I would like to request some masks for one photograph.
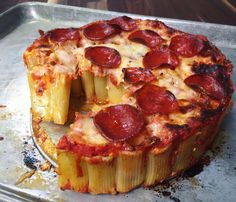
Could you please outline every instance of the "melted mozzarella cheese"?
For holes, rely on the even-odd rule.
[[[164,69],[157,70],[155,73],[156,77],[157,75],[157,82],[156,80],[155,84],[161,87],[165,87],[168,90],[174,94],[177,99],[191,99],[197,96],[197,93],[187,86],[182,79],[178,75],[175,71],[167,68],[162,68]]]
[[[84,118],[82,117],[73,124],[72,130],[79,133],[81,137],[85,142],[89,144],[100,145],[108,143],[108,140],[107,140],[100,134],[98,130],[95,126],[92,118],[84,117]]]
[[[194,109],[196,110],[193,110],[183,114],[181,113],[174,113],[169,115],[169,118],[172,124],[176,124],[181,125],[186,124],[188,119],[192,117],[195,117],[200,115],[200,113],[198,109]]]
[[[155,115],[154,115],[152,120],[149,119],[149,121],[146,127],[148,132],[151,136],[154,136],[160,138],[161,141],[166,141],[167,138],[171,139],[171,134],[168,130],[168,129],[164,127],[164,124],[166,121]]]
[[[112,69],[108,69],[105,71],[109,74],[112,74],[117,81],[117,82],[119,85],[122,81],[123,83],[123,74],[122,70],[123,68],[132,67],[143,67],[143,62],[142,64],[143,57],[149,50],[149,48],[144,45],[138,43],[128,42],[130,43],[120,44],[107,44],[106,42],[105,46],[115,49],[120,53],[121,57],[121,63],[119,67],[120,68]]]
[[[72,54],[70,54],[63,50],[59,50],[59,49],[55,51],[55,55],[56,55],[60,63],[66,66],[75,71],[75,69],[77,65],[77,58]]]

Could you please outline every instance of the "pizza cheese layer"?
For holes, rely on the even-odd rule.
[[[121,151],[143,150],[158,147],[163,147],[178,139],[185,139],[202,127],[210,123],[216,122],[230,105],[233,88],[230,78],[233,66],[217,48],[204,36],[185,33],[169,27],[157,20],[140,20],[122,16],[111,20],[97,21],[79,28],[56,29],[46,32],[40,31],[40,37],[24,52],[24,60],[34,84],[33,91],[40,100],[47,92],[48,86],[56,82],[56,75],[66,75],[72,82],[78,79],[82,79],[82,92],[80,96],[85,97],[94,104],[89,114],[78,112],[69,132],[59,141],[58,148],[75,152],[88,157],[99,155],[103,156],[114,155]],[[87,78],[92,78],[92,91],[88,91],[85,74]],[[105,97],[102,103],[97,101],[99,92]],[[121,96],[118,102],[112,101],[113,97],[118,96],[119,92]],[[103,82],[103,89],[97,87],[97,82]],[[115,94],[110,93],[112,88],[116,89]],[[42,99],[41,103],[46,103],[50,102]],[[73,97],[75,92],[67,95]],[[49,79],[45,82],[45,74]]]

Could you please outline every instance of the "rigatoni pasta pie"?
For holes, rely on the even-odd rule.
[[[205,36],[185,33],[169,27],[157,20],[141,20],[122,16],[109,20],[104,20],[93,22],[80,28],[55,29],[47,32],[40,31],[40,37],[33,42],[24,53],[24,60],[28,70],[28,78],[31,96],[32,114],[40,117],[45,121],[51,121],[57,124],[65,124],[68,119],[73,103],[79,105],[79,110],[75,110],[75,118],[68,131],[60,140],[57,146],[57,156],[59,183],[60,189],[71,189],[75,191],[97,194],[106,193],[127,192],[140,185],[149,186],[156,184],[169,178],[188,168],[198,161],[212,143],[225,114],[230,107],[233,90],[231,79],[233,65]],[[79,100],[85,100],[86,105]]]

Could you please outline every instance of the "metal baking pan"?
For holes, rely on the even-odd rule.
[[[236,110],[234,106],[224,121],[224,122],[213,150],[207,154],[210,158],[209,165],[204,166],[203,171],[192,177],[181,177],[169,181],[169,182],[150,189],[140,188],[126,194],[119,194],[115,196],[107,195],[101,195],[95,196],[87,194],[82,194],[69,191],[61,191],[57,186],[57,177],[53,168],[49,171],[42,172],[38,169],[39,165],[45,161],[38,152],[33,143],[30,130],[30,104],[26,73],[23,63],[22,55],[25,48],[38,36],[37,29],[48,30],[57,27],[76,27],[98,19],[107,19],[124,14],[119,13],[95,10],[90,9],[58,5],[52,5],[40,3],[23,3],[16,6],[1,14],[0,15],[0,201],[112,201],[116,202],[125,201],[191,201],[236,201],[236,138],[235,134],[236,130]],[[220,48],[235,65],[236,63],[236,27],[232,26],[203,23],[170,19],[158,18],[167,24],[181,30],[196,34],[204,34]],[[33,169],[37,169],[34,175],[20,184],[16,186],[15,183],[22,174]],[[138,18],[148,18],[155,19],[155,17],[125,14]],[[232,79],[236,80],[235,73]]]

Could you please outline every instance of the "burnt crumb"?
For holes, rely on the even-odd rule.
[[[170,196],[169,198],[175,202],[181,202],[180,199],[176,198],[177,197]]]
[[[155,191],[156,193],[155,195],[159,198],[160,198],[164,197],[176,202],[180,202],[180,198],[179,200],[176,196],[174,196],[177,190],[181,190],[182,189],[182,185],[178,183],[177,184],[178,180],[183,180],[183,177],[179,176],[180,177],[174,177],[173,176],[174,180],[170,179],[161,183],[158,184],[158,185],[148,188],[149,189]]]
[[[156,185],[152,186],[151,186],[147,189],[151,190],[161,193],[162,191],[166,191],[165,190],[170,188],[171,187],[171,183],[168,181],[164,181]]]
[[[28,142],[28,141],[24,139],[23,146],[24,144],[24,149],[22,153],[23,155],[23,161],[25,165],[26,166],[31,169],[37,170],[36,169],[38,168],[40,160],[38,159],[36,154],[34,145],[30,145],[32,144]]]
[[[39,166],[40,170],[43,171],[50,171],[50,170],[52,166],[52,164],[48,161],[46,160],[44,163]]]
[[[0,108],[6,108],[8,106],[0,104]]]
[[[32,169],[36,169],[37,167],[36,168],[35,163],[39,162],[38,161],[33,155],[27,153],[23,153],[24,155],[24,160],[23,158],[24,163],[28,168]]]
[[[193,177],[197,175],[203,171],[203,169],[204,165],[200,163],[197,164],[187,170],[183,173],[183,177],[188,177],[186,178],[190,177]]]
[[[185,171],[182,175],[182,177],[186,178],[193,177],[197,175],[203,171],[204,166],[209,165],[210,161],[210,157],[208,156],[203,157],[202,159],[200,159],[198,163],[197,163],[193,166]]]
[[[164,196],[169,196],[174,193],[177,192],[175,191],[181,188],[181,185],[170,180],[169,180],[162,182],[156,185],[157,186],[152,186],[147,189],[152,190],[158,193],[158,195],[162,194]],[[179,178],[180,177],[175,177],[175,180],[178,180]]]
[[[215,146],[217,147],[211,148],[211,152],[215,155],[220,152],[221,152],[222,148],[219,146]],[[223,143],[222,142],[222,144],[223,144]]]
[[[4,137],[0,136],[0,141],[4,140]]]
[[[215,145],[210,148],[210,152],[211,152],[213,156],[217,156],[218,154],[222,152],[226,145],[225,146],[226,142],[225,137],[226,139],[225,133],[223,130],[218,136],[218,138],[216,138],[215,143]],[[228,145],[226,149],[229,150],[230,148]]]
[[[162,195],[166,197],[166,196],[170,196],[171,194],[171,192],[167,191],[162,191]]]

